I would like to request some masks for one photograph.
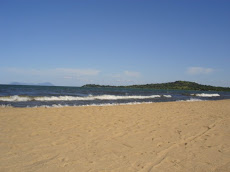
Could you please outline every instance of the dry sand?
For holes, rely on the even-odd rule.
[[[45,171],[62,172],[66,171],[77,172],[132,172],[141,171],[145,172],[176,171],[191,172],[230,171],[230,100],[224,100],[220,101],[186,102],[153,103],[152,104],[86,107],[44,108],[0,108],[0,171],[18,171],[22,172],[33,171]]]

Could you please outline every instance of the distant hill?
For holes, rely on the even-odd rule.
[[[169,90],[167,89],[176,90],[189,90],[206,91],[230,91],[230,88],[228,87],[218,87],[207,85],[202,85],[194,82],[184,81],[177,81],[173,82],[163,83],[153,84],[137,85],[123,86],[119,86],[101,85],[91,84],[87,84],[81,87],[94,87],[99,88],[112,87],[117,88],[135,88],[152,89],[164,89]]]
[[[12,85],[28,85],[41,86],[55,86],[53,84],[49,82],[40,83],[34,84],[36,83],[27,83],[17,82],[13,82],[9,84]]]

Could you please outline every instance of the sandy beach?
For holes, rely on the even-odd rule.
[[[21,171],[25,172],[29,171],[80,172],[134,172],[138,171],[142,172],[177,171],[190,172],[194,171],[199,172],[208,172],[213,171],[217,172],[230,171],[230,100],[223,100],[219,101],[179,102],[156,103],[135,105],[103,106],[77,107],[49,108],[12,108],[10,107],[0,108],[0,172],[16,171],[15,172]]]

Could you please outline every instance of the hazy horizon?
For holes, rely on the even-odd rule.
[[[95,83],[87,84],[87,83],[83,85],[76,86],[60,85],[54,85],[54,84],[50,82],[37,83],[33,83],[17,82],[10,82],[12,83],[4,84],[0,84],[1,85],[17,85],[21,86],[19,85],[26,86],[50,86],[65,87],[81,87],[85,85],[97,85],[106,86],[106,85],[100,84],[93,84]],[[174,81],[170,82],[156,83],[147,83],[150,84],[156,84],[171,83],[176,82],[178,81]],[[221,86],[207,85],[208,86],[221,87],[226,88],[230,88],[230,87]],[[131,85],[108,85],[109,86],[133,86]],[[202,84],[198,83],[196,84],[204,85],[206,84]],[[192,81],[184,81],[187,82],[194,82]],[[146,85],[144,84],[137,84],[140,85]],[[182,80],[177,80],[180,81]]]

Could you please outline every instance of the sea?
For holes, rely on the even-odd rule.
[[[36,86],[14,85],[0,85],[0,107],[7,107],[9,106],[14,107],[54,107],[77,106],[108,106],[128,104],[138,104],[147,103],[162,102],[185,101],[198,101],[217,100],[230,99],[230,92],[204,91],[175,90],[167,90],[147,89],[125,88],[94,88],[74,87],[52,86]]]

